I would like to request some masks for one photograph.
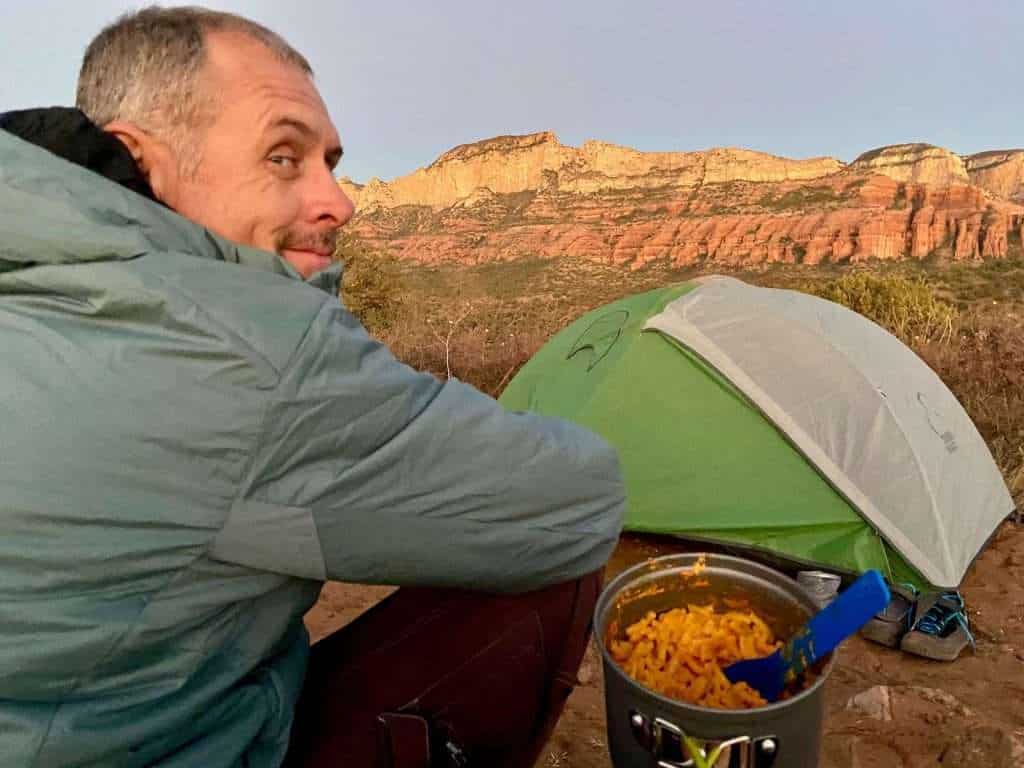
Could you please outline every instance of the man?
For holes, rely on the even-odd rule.
[[[305,60],[274,33],[241,18],[194,8],[150,9],[127,15],[98,35],[84,56],[76,110],[33,110],[0,117],[0,580],[0,764],[16,766],[357,766],[528,766],[536,759],[571,688],[584,650],[599,576],[619,534],[624,494],[615,456],[601,440],[567,423],[503,411],[494,401],[457,381],[442,382],[402,365],[369,337],[333,294],[340,273],[329,265],[336,234],[353,213],[331,172],[343,151]],[[311,651],[302,620],[327,579],[398,585],[404,588]]]

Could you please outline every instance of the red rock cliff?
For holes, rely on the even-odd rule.
[[[930,145],[897,145],[866,153],[848,166],[832,158],[792,160],[743,149],[716,149],[692,153],[643,152],[591,140],[576,148],[560,144],[552,133],[502,137],[456,147],[425,168],[387,183],[374,179],[362,186],[343,178],[340,182],[356,202],[358,212],[348,231],[371,246],[397,256],[425,262],[452,261],[471,263],[524,257],[588,259],[636,268],[660,259],[680,266],[705,261],[733,265],[940,257],[962,260],[1005,257],[1018,252],[1024,232],[1024,207],[1012,200],[1020,191],[1024,153],[986,153],[965,158]]]

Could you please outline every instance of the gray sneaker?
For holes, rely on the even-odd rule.
[[[890,585],[891,600],[885,609],[874,616],[860,631],[861,635],[867,639],[888,647],[898,648],[903,637],[910,629],[914,618],[914,610],[918,597],[916,588],[908,584]]]
[[[939,661],[954,661],[968,644],[974,648],[975,642],[970,629],[962,596],[956,591],[949,591],[921,598],[918,603],[914,621],[909,632],[903,637],[900,647],[906,652]]]

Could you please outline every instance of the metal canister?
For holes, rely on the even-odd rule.
[[[815,570],[805,570],[797,572],[797,582],[807,590],[820,608],[824,608],[837,596],[842,580],[839,575],[830,572]]]
[[[681,768],[695,765],[682,743],[686,737],[701,745],[706,756],[722,746],[715,768],[814,768],[818,765],[824,708],[823,685],[833,665],[830,659],[812,684],[790,698],[758,708],[746,710],[725,710],[700,707],[662,696],[629,677],[609,655],[609,641],[624,636],[625,628],[651,611],[656,613],[690,604],[749,605],[768,623],[778,637],[788,637],[818,609],[810,595],[791,578],[753,561],[725,555],[696,553],[658,557],[628,569],[607,585],[596,605],[594,638],[599,644],[603,662],[609,751],[614,768]]]

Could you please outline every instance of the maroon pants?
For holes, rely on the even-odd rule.
[[[414,588],[402,588],[345,627],[313,645],[308,673],[296,715],[286,768],[350,767],[355,768],[434,768],[466,765],[493,768],[529,768],[536,761],[556,722],[571,691],[588,642],[592,614],[601,587],[600,572],[576,580],[521,595],[495,595],[464,591]]]

